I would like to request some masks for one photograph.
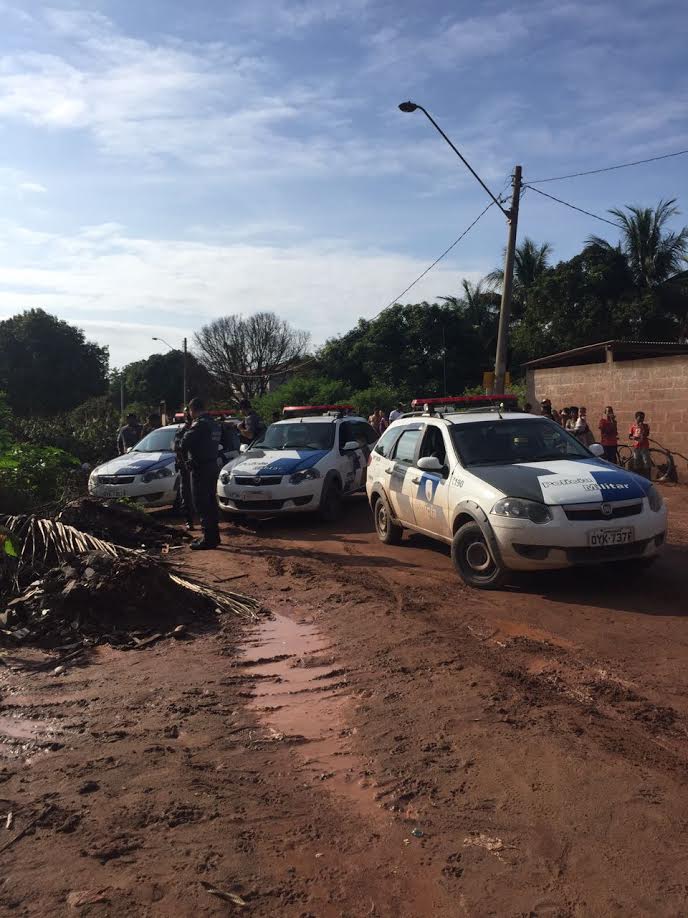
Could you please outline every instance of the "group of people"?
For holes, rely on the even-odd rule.
[[[591,430],[588,420],[586,408],[573,406],[563,408],[559,411],[553,409],[550,399],[545,398],[540,404],[542,415],[549,417],[573,434],[587,447],[598,440]],[[636,411],[628,436],[633,453],[633,465],[636,470],[649,473],[651,463],[650,454],[650,428],[643,411]],[[612,406],[607,406],[598,422],[599,440],[604,449],[604,459],[617,465],[619,461],[618,451],[619,441],[618,423]],[[530,410],[530,406],[526,404],[526,410]]]
[[[402,416],[404,412],[404,406],[401,401],[390,411],[387,417],[381,408],[375,408],[373,413],[367,418],[380,437],[390,424]]]
[[[127,415],[125,425],[118,431],[117,442],[117,449],[118,455],[122,455],[126,453],[150,432],[157,429],[161,426],[161,420],[158,414],[152,413],[148,415],[146,423],[141,425],[135,412]]]

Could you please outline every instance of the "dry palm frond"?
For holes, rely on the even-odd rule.
[[[183,577],[170,571],[169,575],[171,580],[184,588],[201,595],[215,603],[222,611],[231,612],[237,615],[247,615],[256,620],[262,604],[255,600],[242,594],[231,591],[220,590],[209,587],[188,576]]]
[[[14,578],[18,586],[23,574],[29,573],[34,575],[49,567],[62,563],[69,555],[97,551],[110,555],[114,557],[130,551],[114,544],[100,539],[53,519],[46,519],[31,515],[0,517],[0,525],[4,526],[13,536],[19,548],[17,564]]]

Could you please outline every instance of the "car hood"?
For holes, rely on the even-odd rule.
[[[616,467],[592,456],[590,459],[574,460],[551,460],[534,463],[469,467],[468,471],[507,496],[524,498],[552,505],[611,502],[643,498],[650,486],[650,482],[643,477]]]
[[[249,476],[288,475],[311,468],[328,455],[329,450],[268,450],[257,449],[249,451],[233,462],[229,466],[236,474]]]
[[[167,451],[163,451],[148,453],[138,453],[133,451],[127,454],[120,456],[96,468],[93,474],[100,475],[140,475],[163,467],[175,461],[175,455]]]

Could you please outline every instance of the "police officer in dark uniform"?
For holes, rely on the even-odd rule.
[[[194,530],[194,510],[191,485],[191,474],[182,447],[182,441],[185,434],[190,430],[192,422],[188,407],[184,409],[184,424],[178,429],[174,439],[174,448],[176,459],[176,469],[179,474],[179,485],[180,509],[186,521],[187,530]]]
[[[189,403],[189,412],[192,419],[192,425],[182,438],[181,447],[190,471],[193,500],[201,522],[203,536],[192,543],[191,548],[195,550],[215,549],[220,543],[219,526],[219,517],[216,494],[218,470],[218,453],[221,436],[220,426],[206,413],[203,401],[199,398],[194,398]]]

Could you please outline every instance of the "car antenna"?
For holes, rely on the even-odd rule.
[[[497,407],[496,405],[498,415],[501,421],[503,418],[501,411],[503,407],[503,403],[497,403]]]

